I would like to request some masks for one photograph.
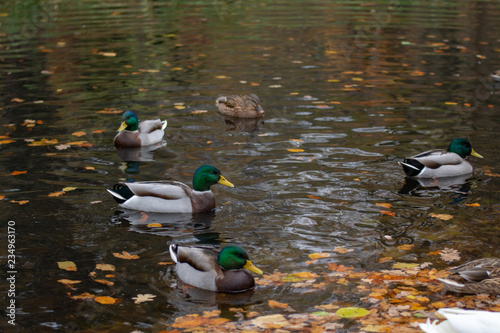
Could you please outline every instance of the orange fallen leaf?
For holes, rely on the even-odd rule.
[[[314,260],[317,259],[330,257],[330,253],[313,253],[308,255],[309,257],[310,258]]]
[[[119,300],[120,299],[107,296],[99,296],[94,298],[95,301],[101,304],[115,304],[119,302]]]
[[[321,197],[310,195],[308,195],[309,198],[314,199],[323,199]]]
[[[75,295],[70,297],[75,300],[88,299],[92,299],[96,297],[95,295],[90,294],[86,292],[83,293],[79,295]]]
[[[18,201],[14,200],[9,201],[13,203],[18,203],[19,205],[23,205],[29,202],[29,200],[22,200]]]
[[[291,149],[287,149],[287,151],[292,152],[304,152],[304,149],[297,148],[293,148]]]
[[[86,135],[86,132],[80,131],[78,131],[71,134],[74,136],[80,137]]]
[[[95,133],[98,134],[102,133],[106,131],[105,129],[100,129],[102,130],[95,130],[91,133]]]
[[[15,142],[15,140],[7,139],[3,140],[0,140],[0,144],[6,144]]]
[[[413,248],[414,246],[414,244],[405,244],[398,246],[397,249],[400,250],[409,250]]]
[[[318,275],[314,273],[307,271],[302,272],[292,273],[292,275],[294,275],[300,278],[314,278],[318,277]]]
[[[130,260],[131,259],[137,259],[141,258],[137,255],[132,255],[125,251],[122,251],[122,253],[113,253],[113,257],[114,256],[118,258]]]
[[[394,259],[391,257],[384,257],[379,259],[379,263],[383,263]]]
[[[396,213],[391,211],[381,210],[380,209],[380,213],[385,215],[392,216],[396,216]]]
[[[113,286],[114,284],[114,282],[102,279],[95,279],[94,281],[98,283],[104,284],[108,286]]]
[[[197,110],[193,111],[190,113],[195,114],[199,114],[206,113],[209,111],[207,110]]]
[[[2,200],[6,197],[4,195],[0,195],[0,200]]]
[[[110,264],[96,264],[96,269],[102,270],[105,271],[115,271],[115,266]]]
[[[353,249],[349,249],[342,247],[337,247],[332,251],[336,251],[335,252],[343,254],[354,251]]]
[[[480,204],[479,203],[475,203],[467,204],[467,203],[464,205],[471,207],[480,207]]]
[[[159,223],[150,223],[145,226],[149,227],[161,227],[163,226]]]
[[[282,303],[272,300],[268,300],[268,305],[272,308],[279,308],[284,309],[288,307],[288,304],[286,303]]]
[[[374,203],[378,206],[383,207],[387,209],[391,208],[392,206],[392,204],[388,203]]]
[[[27,170],[23,171],[14,171],[9,174],[12,175],[13,175],[13,176],[22,174],[26,174],[27,172]]]
[[[24,100],[19,98],[12,98],[11,101],[20,103],[24,102]]]
[[[49,197],[54,197],[59,196],[65,194],[65,192],[63,191],[56,191],[58,192],[53,192],[48,194]]]

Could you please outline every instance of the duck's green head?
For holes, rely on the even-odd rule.
[[[139,122],[139,121],[137,117],[134,112],[130,111],[127,111],[123,113],[122,118],[122,123],[120,127],[118,129],[119,132],[124,131],[122,130],[134,131],[138,130]]]
[[[245,268],[252,272],[262,275],[263,273],[262,271],[253,265],[249,259],[248,255],[245,250],[241,247],[236,245],[228,245],[221,250],[219,254],[217,262],[223,268],[227,270],[232,270]]]
[[[193,177],[193,189],[197,191],[209,191],[211,186],[218,183],[230,187],[234,187],[234,185],[225,179],[221,174],[220,170],[214,166],[210,165],[203,165],[197,169]]]
[[[448,147],[447,151],[452,152],[458,154],[461,158],[466,158],[466,156],[471,155],[477,157],[482,158],[482,156],[474,151],[471,146],[470,142],[466,139],[462,138],[457,138],[452,141]]]

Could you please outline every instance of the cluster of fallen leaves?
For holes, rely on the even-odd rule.
[[[314,267],[317,273],[307,270],[290,273],[276,271],[256,279],[257,289],[268,289],[285,288],[305,297],[319,292],[324,300],[324,294],[339,295],[350,293],[346,299],[356,299],[353,304],[343,301],[314,305],[309,311],[300,313],[296,310],[301,304],[290,304],[278,299],[269,299],[263,304],[229,308],[231,319],[217,310],[189,314],[173,319],[163,332],[267,332],[277,330],[285,332],[334,332],[340,330],[371,332],[420,332],[418,324],[429,318],[437,319],[435,312],[440,308],[451,307],[500,311],[500,300],[494,296],[484,295],[462,295],[445,292],[442,285],[435,279],[447,277],[449,271],[433,268],[433,262],[415,263],[398,262],[392,257],[379,258],[379,263],[387,265],[387,269],[376,271],[361,271],[331,261],[336,255],[353,251],[343,247],[336,247],[332,252],[310,253],[305,264],[309,267]],[[76,301],[86,300],[108,305],[114,305],[124,302],[132,302],[136,304],[155,301],[155,295],[147,293],[138,295],[127,300],[115,295],[96,295],[85,292],[76,294],[76,287],[82,281],[66,279],[57,280],[71,291],[67,295]],[[96,266],[89,276],[94,282],[108,286],[114,286],[115,266],[103,263]],[[427,253],[429,259],[436,262],[444,261],[448,262],[460,260],[460,254],[454,249],[445,248],[441,250]],[[60,269],[67,271],[71,274],[77,271],[77,265],[71,261],[62,261],[57,263]],[[139,260],[139,256],[124,251],[120,253],[112,253],[116,258],[128,260]],[[415,246],[411,244],[404,244],[397,247],[398,251],[411,251]],[[173,262],[162,262],[157,265],[169,265]],[[274,297],[280,297],[278,292]],[[299,303],[301,298],[295,298]]]

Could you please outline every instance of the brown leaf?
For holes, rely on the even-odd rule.
[[[92,299],[96,297],[95,295],[90,294],[86,292],[83,293],[79,295],[75,295],[70,297],[75,300],[88,299]]]
[[[86,132],[80,131],[76,131],[78,132],[73,132],[72,135],[75,136],[80,137],[86,135]]]
[[[379,263],[383,263],[388,261],[393,260],[393,257],[384,257],[379,259]]]
[[[98,283],[104,284],[108,286],[113,286],[114,284],[114,282],[102,279],[95,279],[94,281]]]
[[[96,264],[96,269],[102,270],[105,271],[115,271],[115,266],[110,264]]]
[[[414,246],[414,244],[404,244],[399,246],[396,248],[399,250],[411,250]]]
[[[322,199],[322,197],[315,196],[311,195],[308,195],[309,198],[314,199]]]
[[[389,209],[393,206],[389,203],[374,203],[378,206],[388,209]]]
[[[354,251],[354,249],[349,249],[342,247],[337,247],[332,251],[336,251],[335,252],[343,254]]]
[[[453,261],[457,261],[461,258],[458,251],[454,249],[446,248],[442,250],[441,250],[439,254],[441,258],[445,261],[449,262]]]

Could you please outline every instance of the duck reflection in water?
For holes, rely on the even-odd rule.
[[[471,189],[470,179],[474,174],[470,174],[453,177],[433,178],[424,178],[420,179],[407,177],[402,187],[398,192],[400,194],[409,194],[415,196],[427,196],[432,194],[430,193],[437,190],[445,192],[452,192],[452,200],[451,205],[461,202],[466,199]]]

